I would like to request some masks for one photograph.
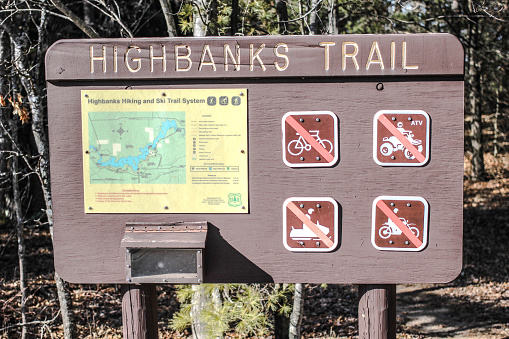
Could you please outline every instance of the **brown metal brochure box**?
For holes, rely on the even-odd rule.
[[[127,223],[125,232],[120,245],[126,248],[126,278],[128,282],[141,283],[174,283],[178,284],[199,283],[203,282],[203,251],[205,246],[207,231],[207,222],[181,222],[177,223]]]

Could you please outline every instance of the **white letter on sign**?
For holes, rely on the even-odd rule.
[[[274,61],[274,65],[275,67],[278,71],[282,71],[286,70],[289,65],[289,59],[287,55],[278,52],[278,47],[284,47],[285,52],[288,52],[288,46],[284,43],[278,43],[274,48],[274,55],[277,57],[283,58],[285,61],[284,65],[281,67],[277,61]]]
[[[324,64],[325,70],[329,70],[330,51],[329,47],[332,46],[336,45],[335,44],[334,42],[321,42],[320,41],[319,46],[325,47],[325,66]]]
[[[125,64],[129,71],[134,73],[135,72],[139,71],[141,68],[141,59],[139,58],[132,58],[131,60],[137,63],[137,67],[136,68],[132,68],[129,64],[129,52],[133,49],[134,49],[139,53],[141,53],[141,51],[139,47],[134,45],[130,46],[129,46],[124,55],[124,60]]]
[[[90,46],[90,65],[91,73],[94,73],[94,64],[93,62],[97,60],[98,61],[102,61],[103,69],[104,74],[106,71],[106,46],[103,45],[102,48],[102,56],[100,57],[95,57],[93,51],[93,46]]]
[[[402,44],[402,68],[405,69],[418,69],[418,66],[416,65],[407,65],[407,46],[406,41],[403,41]]]
[[[189,46],[185,45],[176,45],[175,48],[175,70],[178,71],[189,71],[192,65],[192,61],[190,57],[191,53],[191,49]],[[183,59],[187,60],[188,64],[189,65],[185,68],[179,68],[179,59]],[[179,48],[183,48],[187,49],[187,54],[182,56],[179,55]]]
[[[381,69],[384,69],[384,65],[379,47],[378,42],[374,41],[371,48],[366,66],[366,70],[369,70],[369,68],[372,63],[377,64],[379,64]],[[372,60],[373,56],[376,51],[377,57],[379,59]]]
[[[254,52],[253,53],[254,48],[253,44],[250,44],[250,71],[253,71],[254,69],[254,59],[257,59],[263,71],[267,70],[262,60],[259,55],[261,51],[265,48],[265,44],[261,44],[259,48]]]
[[[359,66],[356,57],[359,51],[359,48],[357,43],[353,42],[343,42],[342,45],[342,69],[346,71],[346,58],[348,57],[352,58],[352,60],[355,66],[356,70],[359,70]],[[354,52],[352,53],[348,53],[346,52],[347,46],[353,46],[354,48]]]

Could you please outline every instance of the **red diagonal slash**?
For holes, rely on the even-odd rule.
[[[377,118],[387,129],[391,133],[405,146],[420,163],[424,162],[426,160],[425,156],[421,154],[415,146],[396,128],[388,119],[383,113]]]
[[[421,240],[413,234],[409,227],[405,225],[393,211],[381,200],[379,200],[376,205],[386,216],[394,222],[394,223],[412,243],[417,249],[423,244]]]
[[[287,205],[288,208],[307,226],[313,231],[328,248],[330,248],[334,245],[333,241],[326,236],[318,227],[318,226],[313,223],[294,203],[290,201]]]
[[[294,117],[290,115],[286,117],[286,122],[298,133],[316,150],[320,153],[320,154],[326,161],[330,163],[334,160],[334,156],[327,151],[308,131],[297,122]]]

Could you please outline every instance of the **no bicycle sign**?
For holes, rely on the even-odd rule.
[[[286,165],[290,167],[329,167],[335,165],[338,159],[338,121],[337,116],[332,112],[324,111],[308,111],[306,112],[289,112],[284,115],[282,119],[283,151],[283,160]]]

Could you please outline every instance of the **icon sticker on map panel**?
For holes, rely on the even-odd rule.
[[[373,246],[379,250],[396,251],[421,251],[427,246],[428,232],[428,221],[429,205],[427,201],[421,197],[403,196],[380,196],[374,200],[372,208],[372,234],[371,239]]]
[[[82,90],[84,200],[86,213],[248,213],[247,138],[247,106],[246,89],[194,89],[178,90],[161,89],[157,90]]]
[[[328,252],[332,251],[337,247],[339,242],[338,225],[338,204],[334,199],[327,197],[293,197],[285,200],[283,204],[283,243],[286,249],[293,252]]]
[[[373,158],[376,163],[382,166],[424,166],[429,160],[430,148],[430,119],[428,114],[421,110],[382,110],[377,113],[374,118],[373,133]]]
[[[282,119],[282,134],[283,160],[286,165],[290,167],[331,167],[337,163],[339,154],[338,147],[338,118],[333,112],[327,111],[304,111],[302,112],[289,112],[284,115]]]

